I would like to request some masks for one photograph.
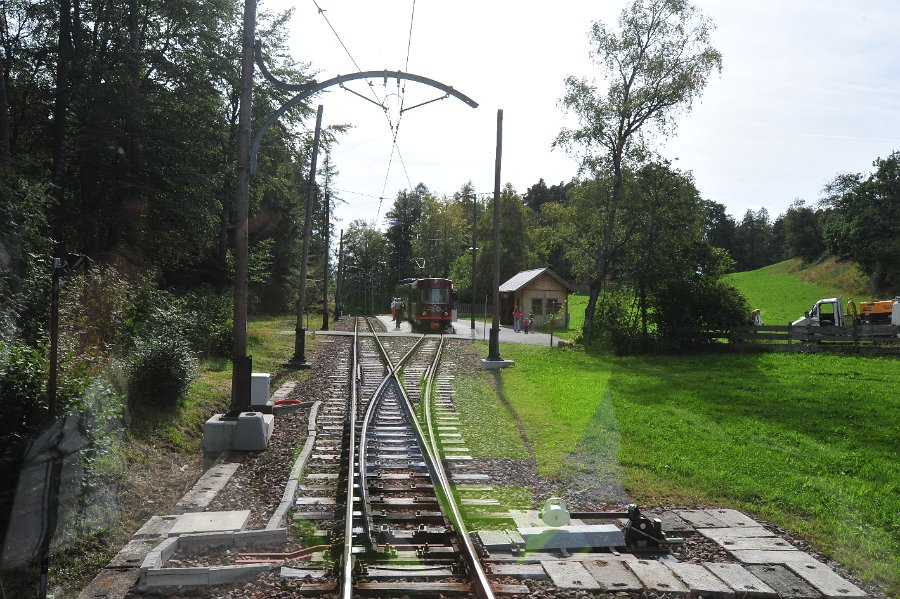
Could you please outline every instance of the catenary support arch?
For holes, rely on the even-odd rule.
[[[419,75],[397,71],[381,70],[383,71],[367,71],[338,76],[321,82],[312,81],[304,84],[290,86],[290,90],[295,90],[299,92],[265,120],[254,136],[251,147],[250,158],[250,174],[256,174],[257,168],[257,154],[263,138],[271,126],[278,121],[285,112],[298,105],[312,95],[327,88],[350,81],[362,79],[395,79],[412,81],[433,87],[444,92],[447,96],[452,96],[462,101],[473,108],[478,108],[478,103],[453,88],[435,80]],[[268,79],[272,80],[271,76],[264,72]]]

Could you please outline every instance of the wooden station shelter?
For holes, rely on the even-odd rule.
[[[560,311],[556,326],[560,328],[568,328],[568,295],[576,291],[574,287],[548,268],[540,268],[521,272],[500,285],[501,310],[500,323],[506,325],[513,324],[513,313],[515,306],[519,306],[525,317],[533,313],[536,326],[541,327],[546,325],[553,314]]]

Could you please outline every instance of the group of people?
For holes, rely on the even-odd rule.
[[[534,317],[532,312],[527,317],[523,319],[523,311],[516,305],[513,312],[513,317],[514,331],[517,333],[523,330],[526,335],[534,324]]]
[[[401,323],[403,319],[403,314],[405,307],[405,305],[402,299],[398,297],[393,297],[390,305],[391,309],[391,318],[395,321],[396,325],[395,329],[399,329]]]

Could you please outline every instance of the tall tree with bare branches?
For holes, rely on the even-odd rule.
[[[600,237],[589,278],[589,299],[585,314],[584,337],[589,340],[598,295],[603,288],[616,255],[613,249],[623,242],[618,237],[628,234],[628,227],[618,227],[625,197],[623,167],[641,161],[653,138],[673,134],[677,116],[687,111],[702,92],[710,75],[721,70],[722,55],[711,46],[709,38],[714,25],[686,0],[635,0],[620,14],[617,32],[598,20],[590,29],[591,57],[607,87],[601,87],[593,79],[570,76],[565,80],[566,92],[560,104],[579,119],[579,128],[561,130],[554,142],[582,158],[582,168],[591,175],[612,174],[611,193],[598,196],[606,198],[597,209],[596,234]]]

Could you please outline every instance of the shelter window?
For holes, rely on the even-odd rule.
[[[557,298],[547,298],[547,314],[553,314],[557,313],[560,309],[560,304]]]
[[[543,302],[542,298],[533,298],[531,304],[531,312],[536,315],[542,315],[543,313],[542,308],[543,310]]]

